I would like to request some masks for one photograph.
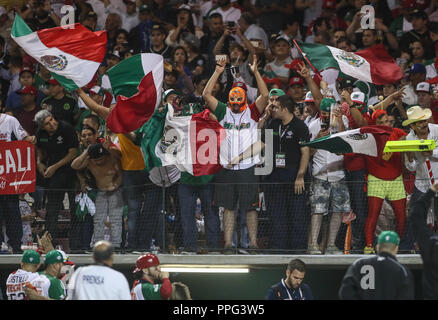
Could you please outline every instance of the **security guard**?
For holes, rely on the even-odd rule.
[[[270,288],[266,296],[266,300],[313,300],[313,296],[310,287],[306,284],[302,282],[304,279],[306,270],[304,262],[299,259],[295,259],[290,261],[287,267],[286,272],[286,279],[281,279],[281,281]]]
[[[382,231],[378,238],[377,251],[377,255],[360,259],[354,262],[349,268],[342,282],[339,294],[340,299],[367,300],[406,300],[414,298],[414,290],[413,277],[409,270],[399,263],[396,258],[398,247],[400,240],[398,234],[392,231]]]

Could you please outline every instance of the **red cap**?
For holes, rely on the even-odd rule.
[[[405,9],[409,9],[414,10],[412,9],[424,10],[429,7],[430,3],[430,0],[404,0],[402,6]]]
[[[54,78],[50,78],[47,82],[48,84],[53,85],[60,85],[60,83]]]
[[[134,271],[134,273],[146,268],[147,268],[160,265],[160,263],[158,257],[155,255],[150,253],[139,257],[136,262],[136,268]]]
[[[19,75],[20,75],[24,72],[29,72],[33,74],[33,72],[32,68],[26,67],[24,67],[20,69]]]
[[[323,9],[336,9],[336,1],[334,0],[324,0],[322,6]]]
[[[372,117],[371,117],[374,125],[375,123],[376,125],[376,121],[380,116],[385,115],[387,114],[385,110],[379,109],[377,110],[376,110],[372,113]]]
[[[304,80],[300,77],[293,77],[290,79],[289,86],[289,87],[293,85],[297,85],[296,84],[300,85],[304,87]]]
[[[240,81],[233,83],[232,87],[234,88],[235,87],[240,87],[246,91],[247,91],[247,87],[245,83]]]
[[[276,84],[280,89],[282,86],[282,85],[281,81],[277,78],[276,77],[274,78],[268,78],[264,77],[263,79],[266,84]]]
[[[287,68],[295,70],[301,69],[301,66],[304,65],[304,61],[298,58],[296,59],[295,59],[289,64],[285,64],[284,67]]]
[[[37,89],[33,86],[26,86],[21,89],[22,90],[17,91],[18,94],[30,94],[36,96],[37,96]]]

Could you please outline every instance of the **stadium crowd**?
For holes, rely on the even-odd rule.
[[[68,252],[88,252],[95,241],[111,240],[116,252],[155,251],[193,254],[206,252],[230,254],[238,252],[263,253],[306,252],[312,254],[342,254],[351,225],[351,252],[372,254],[378,231],[392,229],[401,236],[400,252],[417,251],[408,214],[409,201],[426,193],[431,183],[426,163],[430,163],[433,176],[438,177],[438,151],[383,154],[380,158],[357,154],[336,154],[307,147],[303,143],[337,132],[377,125],[391,128],[390,140],[437,140],[438,106],[437,83],[438,2],[433,0],[354,0],[218,0],[214,1],[140,0],[46,0],[12,1],[0,0],[0,141],[27,140],[36,144],[37,186],[30,206],[23,196],[0,195],[0,222],[5,228],[1,241],[15,253],[22,253],[21,244],[34,243],[43,228],[51,234],[55,245],[63,245]],[[105,125],[106,116],[101,107],[108,109],[117,102],[112,93],[107,71],[122,61],[140,53],[156,53],[165,58],[162,105],[155,113],[163,113],[167,103],[183,116],[207,110],[227,131],[226,143],[235,147],[223,169],[214,175],[196,176],[167,167],[146,172],[141,146],[141,134],[151,127],[128,134],[114,134]],[[60,26],[64,4],[74,7],[75,20],[92,31],[106,30],[108,39],[106,56],[92,82],[82,89],[68,93],[44,66],[25,53],[10,36],[15,14],[19,14],[33,31]],[[342,75],[335,68],[323,70],[321,79],[303,58],[293,41],[331,46],[350,53],[382,44],[404,73],[399,82],[378,85]],[[273,170],[268,176],[255,175],[255,168],[260,167],[260,156],[249,157],[247,150],[268,148],[271,143]],[[375,9],[374,29],[361,29],[361,8],[367,4]],[[263,145],[257,138],[257,129],[273,129],[273,140],[262,137]],[[60,228],[64,213],[70,218],[68,229]],[[435,200],[430,223],[433,227],[438,204]],[[205,245],[199,246],[201,233],[206,233]],[[69,242],[60,242],[66,231]]]

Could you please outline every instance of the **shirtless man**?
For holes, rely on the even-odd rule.
[[[111,140],[107,139],[103,144],[97,143],[91,145],[86,148],[83,153],[72,162],[72,168],[76,170],[82,170],[88,167],[95,179],[98,191],[96,199],[96,212],[94,216],[94,241],[104,240],[104,224],[108,214],[111,225],[111,239],[116,251],[120,248],[122,232],[123,199],[121,185],[122,181],[121,158],[121,153],[115,146],[111,146]]]

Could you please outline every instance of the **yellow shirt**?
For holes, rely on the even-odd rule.
[[[118,138],[121,152],[122,155],[121,160],[123,170],[131,170],[129,171],[138,170],[144,170],[145,168],[144,160],[141,151],[140,147],[134,144],[130,139],[126,137],[122,134],[117,134]]]

